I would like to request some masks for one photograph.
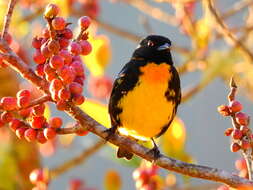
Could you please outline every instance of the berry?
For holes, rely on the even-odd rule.
[[[5,110],[7,111],[11,111],[17,108],[17,99],[13,97],[3,97],[0,102],[1,103],[1,107]]]
[[[236,169],[239,170],[247,169],[247,167],[246,160],[243,158],[236,160],[235,165]]]
[[[75,133],[79,136],[84,136],[88,134],[90,132],[87,130],[80,130]]]
[[[241,148],[244,150],[246,150],[250,148],[251,146],[250,142],[248,141],[250,140],[243,139],[241,142]]]
[[[71,53],[75,55],[79,55],[82,51],[82,49],[80,45],[78,44],[80,43],[75,42],[71,42],[68,48],[68,49]]]
[[[91,23],[91,19],[87,16],[83,16],[79,18],[78,22],[79,26],[83,29],[87,29],[90,25]]]
[[[41,49],[41,54],[46,58],[50,58],[52,56],[53,52],[49,50],[47,45],[45,44],[42,45],[40,51]]]
[[[51,82],[53,80],[57,78],[57,77],[56,73],[52,73],[50,74],[46,74],[45,77],[47,81]]]
[[[58,91],[53,91],[51,92],[51,96],[54,101],[59,101],[60,100],[58,95],[59,91],[57,90]]]
[[[63,66],[62,69],[59,70],[58,74],[62,80],[64,84],[69,84],[74,81],[75,75],[75,71],[71,68],[67,66]]]
[[[49,179],[49,175],[47,170],[43,169],[35,169],[30,173],[29,178],[32,184],[44,183],[44,184],[48,183]]]
[[[80,41],[79,43],[81,47],[81,53],[82,55],[86,55],[90,54],[92,50],[92,46],[91,45],[88,41],[84,40]]]
[[[37,136],[36,138],[39,143],[43,144],[47,142],[47,140],[45,136],[44,135],[43,131],[38,131]]]
[[[237,112],[239,113],[236,113],[235,118],[236,116],[236,120],[240,125],[244,125],[244,126],[248,125],[249,120],[249,116],[246,114],[241,112]]]
[[[5,126],[5,124],[0,118],[0,128],[4,126]]]
[[[223,116],[229,116],[231,114],[228,106],[226,105],[222,105],[217,108],[217,109],[219,113]]]
[[[45,74],[50,75],[51,75],[55,74],[55,70],[52,68],[51,68],[49,64],[45,64],[44,66],[44,70]]]
[[[58,52],[60,49],[60,45],[58,41],[56,40],[50,40],[47,45],[48,50],[52,52],[53,53],[58,53]]]
[[[229,108],[232,113],[235,113],[241,111],[243,108],[242,104],[238,101],[234,100],[229,103]]]
[[[36,66],[36,70],[35,71],[38,76],[43,77],[45,75],[44,70],[44,64],[40,64]]]
[[[63,87],[60,91],[59,89],[58,96],[61,100],[66,100],[66,101],[70,99],[71,95],[70,91],[64,88]]]
[[[22,126],[22,122],[18,119],[14,118],[14,120],[13,118],[9,124],[10,129],[14,132],[20,127]]]
[[[44,16],[47,18],[53,18],[57,16],[59,12],[59,7],[57,5],[53,4],[48,4],[46,7],[46,8],[44,12]]]
[[[31,108],[25,108],[27,109],[23,109],[19,111],[19,115],[24,118],[27,118],[30,114],[32,110]]]
[[[74,82],[76,82],[83,86],[84,84],[85,77],[83,76],[76,76],[74,80]]]
[[[32,117],[31,126],[32,128],[37,129],[43,128],[44,125],[46,121],[45,117],[41,116],[34,116]]]
[[[246,126],[241,126],[240,129],[241,130],[243,135],[245,135],[251,130]]]
[[[60,56],[64,59],[64,63],[66,64],[70,64],[72,60],[72,55],[66,50],[61,50],[59,53]]]
[[[72,101],[75,105],[79,105],[83,104],[85,100],[84,96],[79,94],[75,94],[72,99]]]
[[[71,29],[67,28],[66,27],[63,31],[62,36],[63,34],[64,38],[68,39],[72,39],[73,35],[73,33]]]
[[[56,134],[57,134],[54,128],[45,128],[43,131],[45,138],[49,140],[55,138]]]
[[[110,94],[112,87],[112,80],[109,78],[105,76],[100,76],[102,77],[95,77],[91,78],[89,85],[89,89],[93,96],[97,97],[98,98],[107,98]]]
[[[75,61],[71,63],[71,67],[75,70],[76,74],[76,76],[83,76],[84,74],[84,68],[82,62],[78,61]]]
[[[49,87],[50,91],[51,92],[60,90],[63,86],[63,85],[60,79],[53,79],[50,84],[50,89]]]
[[[62,17],[55,17],[52,21],[52,25],[55,30],[63,30],[65,27],[66,23],[64,18]]]
[[[22,97],[18,97],[17,100],[17,104],[19,108],[24,108],[28,106],[29,106],[30,102],[30,97],[28,96],[20,96]]]
[[[51,58],[49,63],[51,67],[55,69],[59,69],[63,67],[64,63],[64,61],[62,57],[58,55],[53,55]]]
[[[63,49],[67,47],[68,47],[69,43],[69,40],[65,38],[59,38],[59,42],[61,49]]]
[[[24,138],[24,134],[27,129],[26,127],[19,127],[15,132],[17,137],[20,139],[23,139]]]
[[[50,119],[49,126],[52,128],[60,128],[62,125],[62,119],[59,117],[54,117]]]
[[[25,89],[21,89],[23,90],[19,90],[16,95],[17,98],[24,96],[30,97],[31,95],[30,91]]]
[[[42,38],[34,37],[32,41],[32,46],[36,49],[40,49],[40,48],[42,44]]]
[[[241,146],[237,143],[232,143],[230,148],[232,152],[236,152],[240,150],[241,148]]]
[[[8,123],[12,121],[13,117],[12,113],[5,111],[2,113],[1,114],[1,121],[5,123]]]
[[[12,36],[8,33],[7,32],[5,36],[4,37],[5,42],[6,41],[8,45],[10,45],[12,41]]]
[[[232,128],[227,128],[224,133],[225,136],[230,136],[234,129]]]
[[[34,106],[32,110],[33,115],[38,116],[43,116],[44,114],[45,108],[45,104],[40,104],[35,106]]]
[[[61,111],[67,110],[68,108],[67,102],[66,102],[63,100],[59,100],[56,105],[57,109]]]
[[[232,137],[235,139],[241,139],[243,135],[241,131],[238,129],[234,129],[232,133]]]
[[[81,94],[83,90],[83,88],[80,84],[76,82],[73,82],[69,84],[69,88],[71,93],[74,94]]]
[[[33,59],[35,63],[39,64],[43,64],[46,60],[45,56],[42,54],[40,50],[36,50],[34,54],[33,55]]]
[[[31,128],[27,129],[26,129],[24,133],[24,135],[25,139],[29,142],[35,141],[37,135],[37,131],[35,129]]]

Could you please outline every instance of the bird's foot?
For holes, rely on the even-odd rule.
[[[154,158],[153,162],[155,162],[159,159],[161,155],[160,151],[156,145],[155,147],[154,147],[147,152],[148,154],[152,154]]]
[[[107,134],[107,136],[105,138],[106,141],[110,140],[112,136],[116,133],[117,128],[116,127],[112,127],[110,128],[105,130],[102,132]]]

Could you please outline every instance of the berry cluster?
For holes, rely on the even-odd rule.
[[[81,105],[84,101],[84,97],[82,94],[85,76],[83,64],[80,55],[87,55],[92,51],[92,47],[88,41],[88,33],[86,32],[91,22],[90,18],[86,16],[81,17],[78,22],[79,26],[81,29],[77,38],[73,40],[73,35],[72,30],[67,27],[71,24],[66,22],[64,18],[57,16],[59,12],[59,8],[55,4],[50,4],[45,8],[44,17],[47,21],[47,27],[43,31],[43,37],[36,37],[33,39],[32,46],[36,49],[32,59],[37,63],[36,74],[49,82],[50,84],[49,90],[53,100],[57,102],[57,108],[60,110],[66,110],[68,101],[76,105]]]
[[[35,185],[32,190],[46,190],[49,182],[49,173],[48,169],[34,169],[30,174],[29,178],[30,178],[31,183]]]
[[[252,135],[249,126],[249,117],[246,113],[240,112],[243,108],[242,104],[239,101],[235,100],[231,100],[230,102],[229,100],[229,105],[222,105],[218,107],[218,110],[221,115],[226,116],[231,116],[233,119],[233,128],[230,128],[226,129],[224,134],[227,136],[231,136],[233,141],[231,145],[231,150],[232,152],[236,152],[240,150],[240,149],[245,150],[251,148]]]
[[[45,108],[45,103],[34,105],[36,106],[29,107],[31,100],[31,94],[29,90],[20,90],[16,95],[16,97],[5,97],[1,98],[0,103],[0,107],[2,111],[0,118],[0,126],[5,126],[3,125],[8,124],[11,130],[15,132],[16,136],[21,139],[26,139],[29,143],[36,140],[40,143],[44,143],[48,140],[53,139],[56,135],[56,129],[62,127],[62,119],[59,117],[52,117],[48,123],[44,116]]]
[[[133,172],[133,178],[136,182],[136,189],[139,190],[149,190],[158,189],[158,185],[159,185],[156,178],[158,170],[158,167],[152,164],[143,164]]]

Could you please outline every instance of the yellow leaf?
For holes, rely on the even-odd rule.
[[[89,42],[91,43],[92,47],[92,51],[89,55],[85,56],[82,56],[83,59],[85,64],[88,68],[94,77],[95,76],[100,76],[104,74],[104,71],[106,67],[109,63],[111,59],[111,51],[110,42],[106,35],[97,35],[95,36],[89,35]]]
[[[99,102],[89,99],[87,99],[81,106],[80,105],[81,109],[98,122],[104,126],[108,128],[111,126],[110,117],[109,115],[107,106]]]
[[[119,174],[116,170],[111,170],[113,169],[109,170],[106,173],[104,181],[105,189],[108,190],[120,190],[121,188],[121,184],[122,184],[120,175]]]
[[[60,14],[61,16],[65,16],[65,17],[69,16],[70,9],[71,5],[70,6],[71,1],[69,0],[53,0],[51,3],[57,4],[59,6],[60,10]]]
[[[45,109],[44,116],[47,120],[47,122],[50,118],[51,113],[50,108],[48,104],[45,104]]]

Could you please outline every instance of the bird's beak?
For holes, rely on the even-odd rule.
[[[172,44],[166,43],[162,45],[157,48],[158,51],[170,49],[171,45]]]

